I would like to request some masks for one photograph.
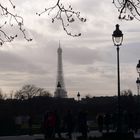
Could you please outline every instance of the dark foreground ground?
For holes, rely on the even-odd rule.
[[[97,131],[93,131],[89,133],[88,136],[88,140],[140,140],[140,132],[134,135],[133,133],[119,135],[115,133],[105,134],[102,135],[102,134]],[[38,134],[30,136],[28,135],[12,136],[6,136],[0,137],[0,140],[44,140],[44,138],[43,134],[39,134],[37,135]],[[85,139],[81,137],[79,133],[73,133],[72,140],[85,140]],[[67,138],[65,133],[62,134],[63,138],[61,139],[56,138],[56,140],[68,140],[68,138]]]

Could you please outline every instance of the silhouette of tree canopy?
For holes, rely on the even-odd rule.
[[[140,0],[113,0],[113,3],[118,10],[119,14],[119,17],[117,18],[124,20],[133,20],[134,18],[138,20],[140,20]]]
[[[10,29],[11,28],[17,27],[15,28],[18,29],[22,34],[24,39],[28,41],[32,41],[32,39],[27,37],[26,35],[26,31],[23,26],[24,26],[24,22],[23,18],[16,13],[14,13],[13,9],[14,11],[16,7],[11,0],[8,0],[11,6],[12,7],[7,7],[3,4],[5,3],[0,2],[0,8],[1,12],[0,17],[1,18],[0,23],[0,45],[2,45],[6,42],[10,42],[14,40],[14,39],[19,36],[16,34],[12,34],[12,36],[10,32],[9,34],[9,30],[7,33],[6,28],[8,28],[10,25]]]
[[[6,94],[3,93],[2,89],[0,89],[0,100],[2,100],[6,99]]]
[[[36,96],[46,96],[51,97],[51,94],[49,92],[42,88],[37,87],[34,85],[24,85],[20,90],[16,91],[15,96],[16,99],[23,99],[21,100],[25,99],[29,99],[32,98]]]
[[[121,91],[121,96],[132,96],[133,94],[131,90],[130,89],[126,89]]]
[[[4,99],[3,96],[2,90],[0,88],[0,99]]]

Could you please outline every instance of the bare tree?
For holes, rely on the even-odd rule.
[[[3,99],[3,94],[1,88],[0,91],[0,99]]]
[[[134,18],[138,20],[140,20],[140,0],[113,0],[113,3],[118,10],[119,14],[119,17],[117,18],[124,20],[133,20]]]
[[[54,16],[52,18],[52,23],[56,22],[54,21],[56,20],[60,20],[63,28],[66,33],[71,36],[76,37],[81,36],[81,33],[76,34],[72,34],[68,29],[68,28],[70,25],[71,24],[75,21],[76,18],[82,22],[86,22],[86,18],[84,18],[80,16],[80,12],[78,12],[74,11],[71,5],[69,5],[67,9],[64,5],[64,4],[61,3],[61,0],[57,0],[56,4],[53,6],[48,8],[44,8],[46,9],[40,13],[35,13],[39,16],[40,16],[45,13],[47,13],[49,16],[51,13],[51,12],[56,10],[56,12]]]
[[[10,42],[14,40],[14,39],[19,36],[17,34],[11,35],[9,35],[11,34],[6,32],[6,27],[9,26],[10,26],[10,28],[14,27],[15,25],[17,29],[18,27],[18,29],[22,34],[24,39],[26,39],[28,41],[32,41],[32,39],[31,38],[27,38],[26,33],[25,34],[26,30],[22,27],[24,26],[24,21],[22,17],[17,14],[14,14],[14,12],[11,12],[10,9],[9,9],[6,7],[0,2],[0,13],[1,11],[0,16],[1,20],[0,21],[0,45],[2,45],[6,42]],[[14,9],[17,7],[12,3],[12,1],[11,0],[8,0],[13,10]]]
[[[33,97],[37,95],[37,88],[33,85],[24,85],[20,90],[16,91],[15,96],[15,98],[20,99],[28,99]]]
[[[130,89],[126,89],[121,91],[121,96],[132,96],[133,94],[131,90]]]
[[[43,88],[38,88],[37,93],[38,91],[38,96],[48,97],[52,97],[51,93],[48,91],[47,91]]]
[[[3,93],[2,89],[0,89],[0,100],[3,100],[7,98],[7,95]]]
[[[34,85],[24,85],[20,90],[16,91],[15,96],[16,99],[28,99],[32,98],[36,96],[51,96],[51,94],[49,92],[42,88],[37,87]]]

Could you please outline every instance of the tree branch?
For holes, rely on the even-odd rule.
[[[35,13],[39,16],[40,16],[45,13],[48,13],[49,16],[50,14],[53,10],[57,10],[56,14],[55,15],[54,17],[53,15],[52,22],[53,24],[55,20],[60,20],[62,25],[63,29],[67,34],[68,35],[75,37],[81,36],[81,33],[76,34],[72,34],[68,29],[68,26],[74,22],[75,22],[75,18],[76,18],[82,22],[86,22],[86,19],[81,17],[80,14],[80,12],[75,12],[71,6],[70,4],[67,10],[64,5],[61,2],[60,4],[60,0],[57,0],[57,3],[53,6],[49,8],[46,9],[40,13]]]
[[[7,34],[4,30],[3,28],[5,27],[3,26],[10,25],[11,28],[14,26],[12,22],[14,22],[15,21],[19,30],[23,35],[24,39],[28,41],[32,41],[32,39],[27,37],[25,32],[27,31],[23,28],[24,22],[24,21],[22,17],[16,14],[13,14],[13,13],[9,11],[7,7],[4,7],[0,2],[1,16],[3,18],[1,18],[1,22],[5,22],[1,25],[0,26],[0,45],[2,45],[6,42],[10,42],[14,40],[18,35],[17,34],[13,35],[12,36]],[[13,4],[11,0],[9,0],[10,3],[13,9],[15,9],[15,5]],[[3,21],[2,19],[5,18],[7,18],[7,20]]]
[[[133,20],[135,18],[138,20],[140,20],[140,11],[139,13],[140,7],[137,5],[140,5],[140,1],[139,0],[133,1],[135,0],[113,0],[113,4],[115,5],[119,12],[119,19],[126,20]],[[120,4],[119,5],[118,7],[116,3]]]

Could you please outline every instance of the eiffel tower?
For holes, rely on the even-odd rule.
[[[58,58],[57,69],[57,73],[56,88],[54,93],[54,97],[67,98],[67,92],[65,88],[64,78],[63,71],[62,56],[62,48],[60,46],[60,41],[59,43],[59,48],[57,50]]]

